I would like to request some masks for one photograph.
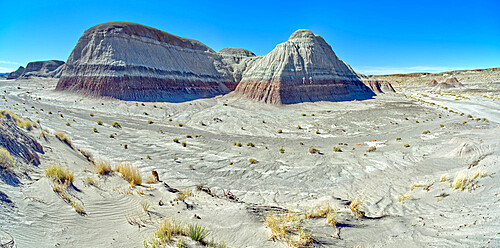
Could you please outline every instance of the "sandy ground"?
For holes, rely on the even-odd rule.
[[[328,224],[324,218],[307,219],[301,224],[314,237],[310,247],[427,247],[500,247],[500,181],[498,177],[500,148],[500,101],[475,95],[464,98],[430,93],[424,87],[400,87],[398,93],[381,95],[372,100],[353,102],[321,102],[279,106],[250,103],[225,96],[182,103],[144,103],[92,98],[54,91],[57,80],[33,80],[0,81],[0,91],[7,101],[0,99],[0,108],[11,109],[18,114],[40,122],[43,129],[66,132],[73,142],[74,150],[51,135],[43,140],[40,128],[30,132],[45,147],[41,167],[27,168],[32,179],[23,179],[23,185],[18,187],[0,184],[0,191],[8,195],[15,205],[0,205],[0,227],[12,235],[19,247],[143,247],[160,221],[165,217],[177,219],[185,223],[199,223],[210,230],[209,239],[223,241],[230,247],[287,247],[287,242],[269,240],[270,230],[264,224],[264,216],[282,208],[300,213],[327,203],[338,209],[336,228]],[[140,169],[144,179],[155,169],[163,182],[130,188],[128,183],[118,175],[100,176],[92,172],[92,167],[77,149],[91,152],[95,158],[112,162],[129,161]],[[42,172],[50,163],[60,163],[75,172],[75,188],[70,195],[84,206],[87,216],[80,216],[52,190],[50,181]],[[481,171],[484,175],[473,180],[472,185],[462,192],[450,187],[451,181],[464,170],[470,173]],[[347,205],[354,197],[361,197],[366,218],[357,218],[351,215]],[[184,201],[172,201],[178,196],[162,184],[181,190],[190,190],[195,193]],[[200,185],[210,188],[214,196],[195,189]],[[98,187],[86,184],[87,177],[96,180]],[[152,205],[147,212],[140,208],[146,201]],[[311,145],[320,150],[319,154],[308,153]],[[123,128],[115,128],[110,125],[117,120]],[[186,146],[173,142],[175,138],[186,142]],[[333,146],[340,146],[343,152],[333,152]],[[446,182],[439,182],[444,173],[448,175]],[[376,146],[376,151],[368,152],[369,146]],[[258,163],[250,164],[249,158],[257,159]],[[238,199],[227,197],[229,191]],[[407,200],[398,201],[406,193]],[[142,227],[134,223],[131,219],[141,223]],[[246,146],[250,141],[255,147]]]

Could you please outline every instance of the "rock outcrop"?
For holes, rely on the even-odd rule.
[[[293,33],[287,41],[278,45],[269,54],[258,57],[248,64],[243,73],[242,78],[235,91],[235,95],[243,96],[256,101],[275,104],[288,104],[317,101],[332,101],[363,100],[372,98],[375,94],[371,88],[383,90],[379,82],[367,82],[367,86],[363,82],[364,76],[358,74],[346,63],[337,57],[330,46],[322,37],[314,34],[308,30],[302,29]]]
[[[24,72],[19,78],[44,77],[57,77],[58,75],[61,71],[65,63],[64,61],[54,60],[49,60],[47,61],[41,61],[29,62]]]
[[[234,95],[268,103],[293,103],[324,100],[333,101],[370,99],[377,92],[394,91],[388,82],[377,80],[370,80],[364,76],[355,72],[351,67],[337,57],[329,45],[319,36],[308,30],[299,30],[293,34],[287,42],[280,44],[269,54],[257,57],[250,51],[239,48],[226,48],[216,52],[198,41],[180,37],[149,27],[134,23],[114,22],[97,25],[84,32],[68,59],[56,88],[58,90],[79,92],[92,96],[107,96],[124,100],[180,102],[211,97],[235,91]]]
[[[69,57],[57,86],[56,90],[74,91],[94,96],[108,96],[124,100],[181,102],[201,98],[211,97],[230,92],[236,85],[232,73],[222,60],[222,56],[218,55],[210,48],[198,41],[180,37],[149,27],[134,23],[118,22],[100,24],[86,30]]]
[[[26,163],[35,165],[39,165],[40,161],[38,153],[43,153],[43,147],[33,138],[26,134],[23,130],[18,127],[12,119],[8,118],[6,119],[0,118],[0,146],[6,149],[15,157]]]
[[[24,73],[25,69],[23,66],[20,66],[17,70],[8,74],[7,79],[16,79],[18,78]]]
[[[384,93],[395,92],[395,91],[391,84],[388,82],[384,80],[376,79],[367,79],[361,78],[362,82],[374,92],[377,93]]]
[[[452,87],[461,87],[464,85],[460,83],[456,77],[452,76],[451,76],[449,77],[448,77],[444,83],[446,85]]]
[[[438,84],[439,83],[435,80],[433,80],[427,85],[432,87],[434,86],[437,86]]]

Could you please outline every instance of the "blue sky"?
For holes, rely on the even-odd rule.
[[[63,1],[20,1],[0,0],[2,11],[0,15],[0,72],[13,71],[20,65],[25,66],[29,61],[57,59],[66,61],[77,41],[85,30],[99,23],[114,21],[129,21],[151,26],[176,35],[198,40],[217,51],[225,47],[238,47],[245,48],[259,55],[267,54],[279,43],[284,42],[297,29],[306,28],[322,36],[332,47],[338,56],[359,72],[367,74],[402,73],[424,71],[436,72],[449,70],[500,67],[500,0],[452,1],[404,1],[359,1],[355,0],[343,1],[222,1],[92,1],[67,0]]]

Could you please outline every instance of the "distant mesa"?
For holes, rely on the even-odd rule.
[[[15,71],[10,73],[7,77],[7,79],[22,79],[35,77],[50,78],[55,78],[59,77],[63,69],[65,62],[57,60],[49,60],[47,61],[41,61],[29,62],[25,69],[22,65]]]
[[[70,55],[55,90],[79,92],[91,96],[107,96],[124,100],[182,102],[196,99],[213,97],[235,91],[230,95],[257,101],[275,104],[290,104],[299,102],[361,100],[372,98],[376,93],[395,92],[389,82],[369,78],[357,73],[346,63],[339,59],[328,44],[319,36],[308,30],[298,30],[285,42],[279,45],[267,55],[260,56],[241,48],[225,48],[217,52],[198,41],[180,37],[143,25],[124,22],[113,22],[98,25],[86,30]]]

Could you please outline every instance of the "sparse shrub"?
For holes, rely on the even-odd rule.
[[[184,148],[185,147],[187,146],[187,143],[184,141],[182,141],[181,144]]]
[[[466,124],[467,122],[468,121],[463,121],[462,124]]]
[[[474,118],[469,114],[468,116],[467,114],[467,118],[472,118],[470,119]]]
[[[177,197],[173,200],[176,201],[184,201],[186,197],[191,196],[193,196],[193,193],[189,190],[182,190],[177,193]]]
[[[302,129],[300,125],[296,125],[298,126],[296,128],[298,129]]]
[[[69,137],[68,137],[62,132],[54,132],[55,137],[59,139],[61,141],[67,144],[68,146],[73,147],[73,145]]]
[[[395,139],[397,140],[395,141],[401,141],[401,138],[399,137]]]
[[[97,174],[104,175],[111,173],[112,171],[111,165],[107,161],[99,160],[94,165],[94,169]]]
[[[300,145],[304,145],[304,143],[303,142],[299,142]]]
[[[113,168],[113,172],[114,171],[121,173],[123,178],[128,181],[131,185],[131,186],[140,185],[142,182],[142,178],[139,169],[134,166],[134,165],[130,163],[125,162],[123,163],[118,164]]]
[[[319,154],[320,153],[319,149],[317,149],[312,146],[310,146],[309,151],[309,153],[314,154],[318,153]]]
[[[173,142],[178,143],[179,143],[179,139],[175,138],[174,137]]]
[[[284,153],[285,151],[285,150],[282,146],[279,150],[280,153]]]
[[[242,143],[241,142],[237,142],[236,145],[236,146],[241,147],[242,147]]]
[[[315,130],[317,131],[314,133],[319,134],[320,134],[320,131],[319,130]]]
[[[121,128],[121,126],[118,122],[114,121],[116,122],[113,122],[112,127],[119,128]]]
[[[52,114],[51,110],[50,112],[49,110],[48,114]]]
[[[154,122],[152,120],[148,120],[148,124],[153,124]]]
[[[147,154],[146,159],[151,160],[152,159],[150,155],[148,155]]]
[[[256,159],[250,158],[249,161],[250,164],[256,164],[258,161]]]
[[[374,146],[370,146],[368,150],[366,151],[368,152],[372,152],[376,151],[376,147]]]
[[[94,133],[98,133],[98,132],[97,128],[93,128]]]
[[[12,156],[8,150],[2,147],[0,147],[0,168],[3,169],[11,170],[14,168],[15,164],[15,162]]]
[[[247,143],[247,146],[251,147],[255,147],[255,146],[252,142],[248,142],[250,143]]]
[[[302,116],[306,116],[305,112],[304,114],[303,112]]]
[[[183,127],[183,124],[181,123],[178,124],[179,127]]]
[[[192,138],[192,136],[188,134],[187,136],[186,134],[186,138]]]
[[[404,147],[407,148],[411,146],[409,144],[405,144]]]
[[[103,125],[103,122],[100,120],[98,120],[97,123],[99,125]]]
[[[68,122],[67,121],[66,126],[70,126],[72,125]]]
[[[51,179],[58,184],[67,185],[73,184],[74,178],[74,174],[71,172],[66,168],[64,168],[60,165],[56,164],[52,164],[45,168],[45,175]]]
[[[110,138],[115,138],[115,135],[114,134],[110,134],[109,137]]]
[[[342,149],[338,146],[334,146],[333,149],[334,152],[342,152]]]
[[[95,115],[92,113],[90,113],[90,117],[93,117]]]
[[[430,133],[430,130],[426,130],[425,132],[424,130],[422,134],[425,134],[423,135],[428,134]]]
[[[440,127],[443,128],[445,126],[442,124],[440,124]]]
[[[278,128],[277,133],[282,133],[282,131],[283,130],[279,129]]]

